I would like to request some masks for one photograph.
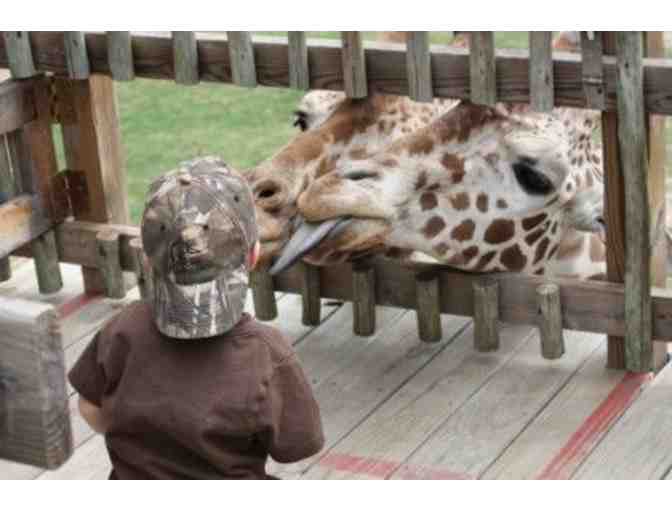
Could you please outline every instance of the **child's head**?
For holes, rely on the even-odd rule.
[[[156,322],[161,332],[170,337],[188,339],[216,336],[230,330],[239,320],[243,312],[248,282],[248,272],[255,266],[259,248],[258,235],[252,195],[244,179],[218,158],[206,157],[182,163],[178,169],[160,177],[151,184],[147,196],[141,227],[143,246],[152,271],[153,289],[152,303]]]

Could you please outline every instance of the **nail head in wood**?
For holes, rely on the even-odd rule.
[[[375,271],[373,267],[366,263],[362,262],[354,263],[352,268],[353,300],[353,330],[356,335],[361,336],[369,336],[375,334],[376,320]]]
[[[83,32],[75,32],[69,31],[64,33],[64,41],[68,74],[71,79],[81,80],[89,78],[90,72],[85,36]]]
[[[561,358],[565,351],[564,338],[562,324],[562,314],[559,287],[555,284],[543,284],[538,287],[536,291],[539,308],[539,328],[540,332],[542,356],[546,359],[553,360]]]
[[[110,298],[120,299],[125,297],[125,286],[122,268],[121,269],[119,252],[120,250],[119,241],[120,237],[118,233],[110,230],[98,232],[96,239],[99,264],[99,268],[102,274],[105,290],[105,295]]]
[[[302,262],[302,286],[301,290],[302,300],[302,321],[305,326],[316,326],[320,324],[321,314],[320,283],[320,272],[318,267]]]
[[[345,92],[348,97],[357,98],[362,98],[368,95],[367,80],[364,48],[362,38],[360,32],[342,32],[342,58],[344,85]]]
[[[422,102],[429,102],[433,101],[433,92],[429,38],[429,32],[408,32],[407,37],[407,50],[406,55],[407,75],[409,86],[409,97],[415,101]]]
[[[250,272],[249,279],[250,287],[252,291],[256,318],[262,321],[270,321],[276,319],[278,315],[277,305],[274,290],[273,278],[268,272],[268,265],[263,266],[258,266],[255,270]]]
[[[308,90],[310,86],[310,79],[308,63],[308,53],[307,49],[306,36],[305,32],[295,31],[290,31],[288,35],[289,76],[289,81],[290,87],[300,90]]]
[[[437,274],[430,273],[416,275],[416,307],[418,330],[419,337],[421,341],[430,343],[439,342],[442,337],[442,329],[440,311],[440,293],[439,278]]]
[[[496,81],[496,69],[494,43],[494,37],[493,32],[471,32],[470,37],[470,77],[471,101],[477,104],[481,104],[491,106],[495,106],[497,98]]]
[[[12,76],[17,79],[29,78],[37,74],[34,64],[30,41],[30,33],[26,31],[4,31],[5,44],[9,66]]]
[[[473,283],[474,311],[474,340],[476,350],[480,352],[496,351],[499,347],[499,286],[497,280],[486,278]]]
[[[108,59],[111,73],[114,79],[120,81],[128,81],[133,80],[135,76],[133,58],[131,33],[128,31],[107,31],[107,38]]]
[[[176,83],[186,85],[194,85],[199,83],[198,52],[196,36],[194,32],[186,31],[177,31],[172,33],[173,47],[173,58]]]
[[[63,283],[59,261],[55,232],[51,230],[35,239],[31,243],[31,250],[33,255],[37,278],[39,291],[43,294],[49,294],[57,292],[62,289]]]
[[[232,74],[232,80],[234,84],[244,87],[255,87],[257,83],[254,52],[251,36],[249,32],[239,31],[227,32],[230,59]]]
[[[531,105],[534,110],[540,112],[550,112],[554,106],[554,94],[552,48],[552,32],[544,32],[534,31],[530,33],[529,41],[530,51],[530,83]]]

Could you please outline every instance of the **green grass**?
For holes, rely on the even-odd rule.
[[[272,155],[297,132],[292,126],[292,112],[303,93],[285,89],[264,88],[248,89],[216,84],[203,84],[192,87],[177,86],[167,81],[137,79],[132,82],[117,82],[117,86],[123,143],[126,152],[130,210],[133,223],[138,223],[142,210],[145,190],[153,178],[173,168],[180,162],[199,155],[217,154],[234,167],[242,170],[250,168]],[[496,32],[497,47],[526,48],[528,38],[526,32]],[[432,33],[432,43],[447,43],[451,38],[449,33]],[[309,33],[308,35],[338,38],[338,32]],[[365,32],[365,39],[375,38],[374,32]],[[672,144],[672,133],[668,130],[668,143]]]

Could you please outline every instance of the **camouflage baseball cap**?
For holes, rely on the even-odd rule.
[[[205,157],[182,163],[179,168],[160,177],[151,184],[147,194],[141,226],[143,247],[149,263],[153,287],[152,303],[156,322],[160,331],[170,337],[187,339],[204,338],[219,335],[231,329],[242,315],[248,283],[248,256],[258,239],[253,198],[245,180],[217,157]]]

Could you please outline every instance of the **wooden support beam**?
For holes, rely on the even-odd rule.
[[[422,102],[429,102],[433,101],[433,87],[432,82],[431,59],[429,51],[429,32],[414,32],[407,32],[407,57],[406,62],[409,85],[409,97],[415,101]]]
[[[356,262],[352,268],[352,280],[353,322],[353,332],[359,336],[370,336],[375,333],[376,325],[376,306],[375,285],[376,281],[375,269],[366,262]]]
[[[11,299],[0,296],[0,458],[29,464],[48,469],[56,469],[72,455],[73,445],[65,378],[65,365],[58,315],[51,305],[29,301]]]
[[[481,104],[495,106],[497,99],[496,63],[494,45],[494,36],[493,32],[470,32],[470,79],[471,101],[477,104]]]
[[[198,53],[197,42],[195,32],[185,31],[172,32],[173,40],[174,68],[175,76],[175,80],[178,84],[189,85],[199,84]]]
[[[250,272],[249,278],[249,282],[253,295],[253,299],[256,318],[262,321],[271,321],[278,317],[278,313],[272,277],[267,272],[269,266],[258,266],[255,270]]]
[[[321,316],[320,279],[320,271],[319,267],[301,262],[302,280],[302,323],[307,326],[316,326],[320,324]]]
[[[529,33],[530,59],[530,83],[531,105],[534,110],[540,112],[550,112],[554,107],[553,71],[552,48],[552,32],[533,31]]]
[[[250,32],[242,31],[227,32],[232,78],[233,83],[239,86],[246,87],[257,87],[257,81],[254,48]]]
[[[288,32],[288,54],[289,76],[289,87],[301,90],[308,90],[310,87],[310,74],[308,64],[308,55],[305,32],[297,31]]]
[[[368,90],[366,66],[364,47],[362,37],[360,32],[341,32],[342,40],[342,65],[343,71],[344,89],[348,97],[357,98],[362,98],[368,96]]]
[[[39,291],[43,294],[49,294],[57,292],[63,288],[63,281],[59,264],[55,233],[51,230],[33,240],[31,244],[31,249],[33,255]]]
[[[134,272],[136,276],[140,295],[143,300],[151,299],[153,294],[151,276],[146,263],[146,259],[140,238],[134,238],[129,241],[129,247],[131,251],[134,265]]]
[[[125,297],[126,292],[124,279],[120,261],[120,252],[119,234],[113,230],[104,230],[97,235],[97,243],[99,259],[99,266],[102,273],[105,286],[105,295],[110,298],[121,299]]]
[[[474,320],[474,337],[475,349],[480,352],[488,352],[497,350],[500,344],[499,335],[499,285],[496,280],[487,278],[473,282]]]
[[[537,295],[539,306],[539,324],[542,356],[546,359],[552,360],[559,359],[565,352],[564,339],[562,325],[562,315],[559,286],[553,284],[544,284],[537,287]]]
[[[94,74],[87,80],[70,80],[56,77],[55,84],[62,107],[72,111],[72,116],[62,120],[62,129],[66,161],[68,169],[85,173],[89,208],[82,211],[75,211],[75,218],[86,221],[123,224],[130,221],[128,206],[125,164],[122,148],[117,107],[113,80],[107,76]],[[102,276],[95,266],[83,268],[84,285],[86,292],[105,292],[105,286]]]
[[[107,55],[111,74],[114,79],[118,81],[128,81],[133,80],[135,76],[131,34],[129,31],[107,31]]]
[[[3,33],[8,65],[14,78],[19,79],[29,78],[37,74],[33,59],[30,37],[30,33],[26,31],[14,32],[8,31]]]
[[[32,80],[21,81],[7,80],[0,84],[0,134],[3,135],[19,129],[36,118],[36,111],[34,101],[34,88]]]
[[[66,53],[66,60],[68,68],[68,76],[72,79],[80,80],[88,78],[90,74],[89,61],[87,53],[85,36],[83,32],[65,32],[64,41]]]
[[[603,64],[603,44],[601,33],[593,33],[594,37],[592,39],[588,36],[588,32],[581,31],[581,38],[582,66],[582,77],[587,107],[594,109],[601,110],[605,107],[605,97],[606,89],[604,81]]]
[[[20,247],[30,242],[47,231],[54,226],[36,197],[26,194],[22,194],[0,205],[0,258],[7,256]]]
[[[419,337],[421,341],[431,343],[439,342],[442,337],[442,330],[440,308],[441,308],[439,279],[437,274],[432,272],[419,273],[416,277],[416,311]]]

